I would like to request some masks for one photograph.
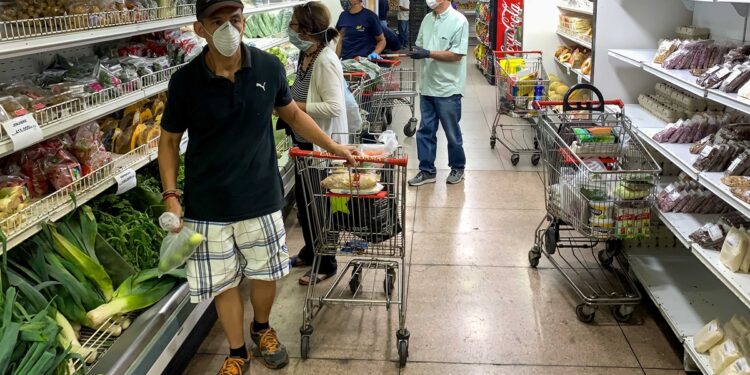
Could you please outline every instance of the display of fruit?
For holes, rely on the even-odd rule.
[[[583,74],[590,75],[591,71],[591,67],[592,63],[591,57],[588,57],[583,63],[581,67],[581,71]]]

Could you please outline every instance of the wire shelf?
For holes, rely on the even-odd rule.
[[[175,6],[113,11],[94,13],[67,15],[0,22],[0,42],[38,37],[42,37],[70,32],[81,31],[148,22],[166,20],[174,18],[195,15],[195,5],[189,4]]]

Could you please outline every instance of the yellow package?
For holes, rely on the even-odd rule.
[[[519,70],[525,67],[525,59],[521,58],[507,58],[500,61],[500,65],[503,70],[507,73],[511,74],[515,74]]]

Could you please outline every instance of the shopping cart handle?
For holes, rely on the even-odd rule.
[[[501,57],[506,55],[523,54],[540,54],[540,56],[543,52],[539,50],[522,51],[504,50],[502,51],[496,51],[494,52],[497,57]]]
[[[546,107],[555,106],[559,106],[563,105],[563,101],[534,101],[532,104],[533,108],[540,109]],[[603,105],[615,105],[622,109],[625,104],[621,99],[616,99],[612,100],[607,100],[603,101]],[[584,104],[599,105],[599,101],[574,101],[568,103],[574,105]]]
[[[408,163],[408,154],[400,158],[382,157],[357,155],[353,158],[358,162],[363,162],[394,165],[399,166],[406,167]],[[304,157],[319,158],[335,160],[345,160],[347,159],[325,152],[303,150],[297,147],[292,147],[289,152],[290,156],[297,158],[300,157]]]
[[[376,59],[375,59],[374,59],[370,61],[382,67],[390,67],[399,66],[402,62],[399,60]],[[354,59],[358,61],[361,59],[367,59],[362,57],[361,57],[357,57]]]

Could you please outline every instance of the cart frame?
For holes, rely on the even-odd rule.
[[[640,303],[641,295],[630,273],[626,260],[621,251],[621,239],[649,236],[650,214],[661,169],[655,160],[632,131],[629,120],[625,117],[621,100],[606,101],[595,87],[587,84],[579,84],[571,88],[565,95],[562,102],[535,102],[533,106],[539,110],[538,137],[541,143],[546,215],[537,228],[534,244],[528,255],[531,267],[536,268],[542,254],[558,269],[583,302],[576,307],[576,315],[581,322],[591,323],[598,306],[611,306],[616,321],[625,322],[631,318],[634,306]],[[590,90],[598,97],[598,101],[570,102],[569,97],[575,90]],[[643,191],[642,195],[625,195],[617,187],[633,183],[630,179],[645,180],[638,185]],[[588,139],[579,130],[586,127],[587,131],[604,130],[609,143]],[[595,208],[603,206],[602,211],[611,210],[612,224],[591,213]],[[632,221],[628,216],[632,210],[649,213]],[[605,112],[605,105],[617,105],[620,109],[618,113]],[[596,169],[590,160],[597,160],[611,169]],[[564,169],[575,172],[573,180],[563,173]],[[553,112],[549,108],[562,105],[562,112]],[[605,194],[594,197],[595,186]],[[578,140],[588,148],[577,147]],[[582,139],[586,139],[592,143],[583,143]]]
[[[408,262],[406,255],[405,218],[406,201],[406,169],[409,158],[399,146],[392,157],[355,156],[358,167],[344,166],[342,158],[316,151],[304,151],[295,147],[290,150],[290,155],[295,158],[302,181],[305,199],[305,207],[298,208],[307,210],[313,237],[315,255],[312,267],[313,274],[318,274],[321,256],[349,257],[350,259],[322,294],[316,295],[317,278],[311,278],[303,306],[303,321],[300,329],[301,339],[300,345],[302,358],[307,360],[310,349],[310,338],[313,332],[313,321],[325,306],[335,305],[360,306],[385,306],[388,310],[393,304],[399,307],[399,324],[396,333],[400,367],[404,367],[407,360],[410,334],[406,327]],[[321,180],[336,173],[340,173],[355,185],[362,173],[378,173],[382,190],[378,192],[353,191],[345,192],[327,190],[321,186]],[[345,274],[352,274],[346,287]],[[372,221],[376,216],[382,219],[373,225]],[[342,201],[346,209],[341,208]]]

